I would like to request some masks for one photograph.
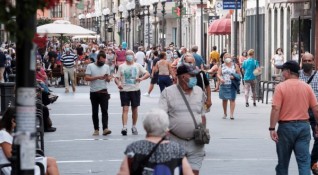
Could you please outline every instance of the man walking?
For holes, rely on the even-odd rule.
[[[106,55],[103,51],[97,55],[97,60],[95,63],[91,63],[87,66],[85,74],[85,80],[91,82],[90,85],[90,97],[92,108],[92,118],[94,127],[94,131],[93,136],[99,135],[99,118],[98,116],[99,106],[101,107],[102,117],[102,119],[103,135],[107,135],[112,133],[111,132],[108,128],[108,102],[110,98],[110,95],[108,94],[107,87],[107,82],[109,82],[111,78],[110,74],[110,70],[109,66],[105,63],[106,59]]]
[[[302,70],[300,70],[299,75],[300,73],[299,79],[305,82],[310,85],[313,90],[317,100],[318,98],[318,76],[317,71],[313,71],[314,63],[314,57],[313,55],[309,53],[305,53],[302,57]],[[318,163],[317,165],[318,157],[318,138],[315,136],[316,134],[315,130],[316,122],[315,118],[311,109],[308,111],[310,119],[309,117],[309,119],[311,126],[311,128],[313,132],[314,142],[311,154],[311,169],[313,173],[313,174],[318,175]]]
[[[127,125],[128,115],[129,105],[132,109],[132,135],[138,135],[138,132],[136,126],[137,121],[138,117],[138,106],[140,106],[140,92],[139,83],[146,79],[150,76],[148,72],[139,64],[134,62],[134,52],[131,50],[126,51],[126,52],[126,62],[120,65],[117,72],[116,76],[115,81],[120,91],[120,95],[122,110],[122,116],[123,128],[121,134],[125,136],[127,135]]]
[[[136,63],[137,63],[143,66],[144,68],[145,61],[145,57],[146,57],[144,52],[142,50],[142,46],[138,47],[138,52],[136,54]]]
[[[70,52],[70,48],[65,48],[65,54],[63,55],[62,56],[60,61],[62,62],[63,66],[60,67],[63,69],[64,77],[65,89],[65,93],[68,93],[69,91],[69,78],[70,78],[72,86],[73,93],[74,92],[76,91],[75,84],[75,70],[77,67],[77,56],[74,54]],[[74,61],[75,63],[75,69],[74,66]]]
[[[217,50],[217,48],[218,47],[214,46],[213,45],[212,52],[210,52],[209,62],[210,64],[210,68],[212,68],[214,64],[219,64],[220,59],[220,55]]]
[[[310,132],[308,109],[311,108],[317,121],[318,118],[318,105],[317,100],[313,91],[309,85],[299,79],[299,72],[300,68],[297,62],[293,61],[288,61],[278,68],[282,69],[282,74],[285,81],[277,85],[273,98],[273,101],[270,119],[270,125],[269,129],[271,138],[276,144],[276,148],[278,159],[278,164],[276,167],[276,175],[288,175],[288,168],[292,151],[294,151],[298,166],[299,175],[310,175],[310,162],[309,145],[311,137]],[[275,127],[278,122],[279,126],[276,132]]]
[[[170,122],[169,131],[171,134],[170,139],[177,142],[182,145],[185,149],[187,158],[190,164],[195,175],[198,175],[204,158],[205,153],[204,148],[204,144],[198,144],[194,142],[193,134],[195,127],[194,121],[180,92],[178,88],[181,88],[181,90],[188,102],[190,107],[193,112],[195,119],[197,123],[205,125],[205,124],[201,118],[205,116],[203,107],[205,102],[202,89],[196,85],[197,81],[196,75],[198,71],[194,65],[190,65],[182,64],[177,69],[177,73],[178,83],[174,85],[168,87],[163,90],[159,102],[159,106],[168,113]]]
[[[204,61],[201,55],[197,54],[198,48],[198,46],[193,46],[191,49],[193,56],[195,60],[196,65],[199,69],[204,70]]]

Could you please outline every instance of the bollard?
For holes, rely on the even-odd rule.
[[[15,104],[15,100],[14,93],[15,82],[8,82],[4,83],[0,83],[1,95],[1,113],[2,115],[7,108],[9,104],[13,105]]]

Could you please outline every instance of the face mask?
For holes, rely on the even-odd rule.
[[[302,67],[304,72],[307,73],[308,73],[312,70],[313,66],[312,64],[304,63],[303,63]]]
[[[102,61],[97,61],[97,66],[100,67],[104,65],[106,63]]]
[[[133,60],[133,55],[128,55],[127,54],[126,59],[128,62],[132,62]]]
[[[227,58],[224,60],[227,64],[228,63],[232,62],[232,59],[231,58]]]
[[[197,78],[195,77],[190,77],[188,82],[187,85],[188,87],[192,89],[195,85],[196,87],[197,82]]]
[[[174,58],[178,58],[178,55],[174,54],[176,55],[173,55]]]

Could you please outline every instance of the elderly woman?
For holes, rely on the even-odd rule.
[[[164,139],[169,126],[169,119],[167,113],[160,109],[153,109],[147,113],[143,123],[144,128],[147,133],[145,140],[136,141],[129,145],[127,147],[125,151],[125,157],[121,165],[118,175],[147,174],[152,174],[155,172],[166,172],[166,174],[177,175],[181,174],[186,175],[193,175],[191,168],[185,156],[185,149],[178,144],[178,143],[167,140]]]
[[[240,81],[240,70],[238,65],[234,63],[232,59],[230,54],[226,53],[224,56],[224,62],[219,68],[217,76],[220,81],[220,85],[219,98],[222,99],[223,103],[223,108],[224,114],[223,119],[226,119],[227,115],[227,104],[229,100],[230,102],[230,119],[234,120],[234,116],[235,102],[237,90],[237,88],[239,88],[238,82]]]

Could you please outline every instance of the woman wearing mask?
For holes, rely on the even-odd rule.
[[[108,49],[107,54],[106,52],[107,64],[109,65],[110,69],[111,72],[110,72],[112,76],[115,72],[115,53],[112,49]]]
[[[167,60],[167,56],[165,52],[161,52],[159,55],[160,61],[158,61],[154,68],[154,71],[152,72],[157,72],[158,70],[158,82],[160,89],[161,92],[167,87],[171,85],[172,85],[172,81],[170,77],[171,75],[174,80],[175,78],[172,71],[170,63]]]
[[[280,69],[278,69],[275,67],[280,66],[282,66],[284,62],[283,50],[281,48],[277,48],[279,49],[276,49],[275,55],[273,57],[271,61],[275,68],[275,73],[274,71],[275,74],[279,74],[280,73]]]
[[[234,116],[235,102],[236,97],[237,89],[232,82],[233,79],[233,81],[236,79],[240,78],[240,70],[238,65],[234,64],[230,54],[229,55],[228,53],[224,55],[224,62],[219,68],[217,76],[220,81],[220,85],[219,98],[222,99],[223,103],[223,108],[224,114],[223,119],[226,119],[227,115],[227,106],[229,99],[230,101],[230,119],[234,120]]]
[[[171,64],[173,78],[174,77],[176,77],[177,71],[177,67],[179,60],[180,62],[181,55],[179,51],[175,50],[173,53],[173,56],[174,60]],[[173,80],[174,85],[175,84],[177,83],[177,79],[175,78]]]

